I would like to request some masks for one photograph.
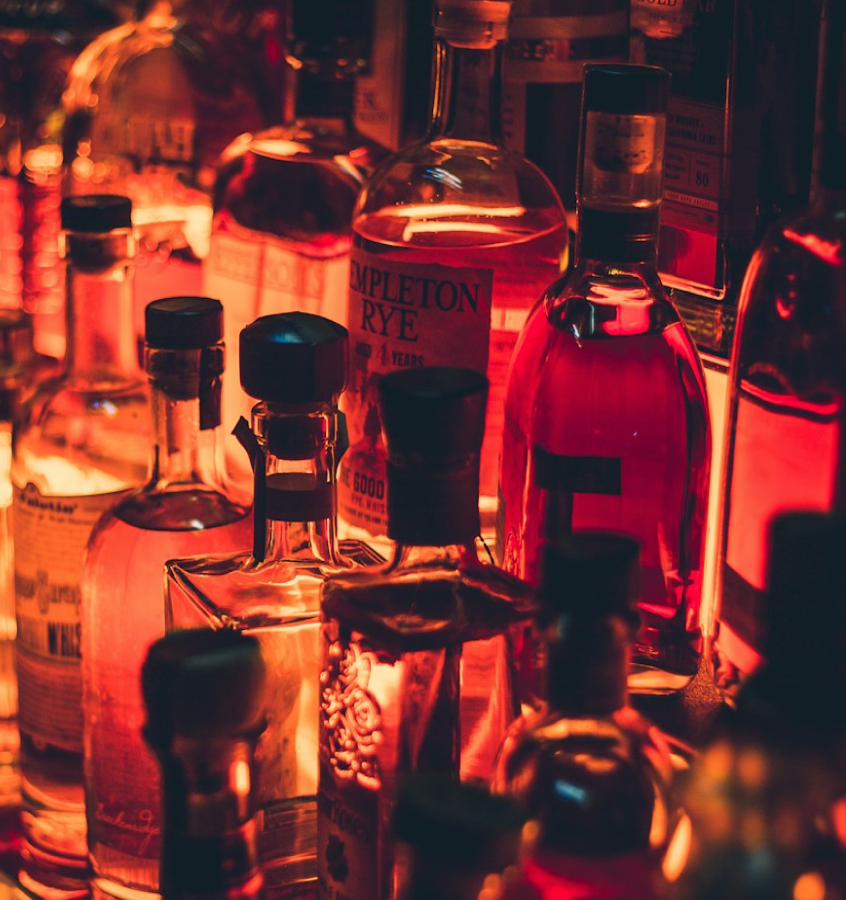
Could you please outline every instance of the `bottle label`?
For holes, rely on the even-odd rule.
[[[741,381],[737,407],[726,512],[725,541],[719,618],[756,653],[760,652],[768,559],[767,538],[770,523],[774,515],[789,509],[830,510],[834,504],[840,435],[838,421],[842,413],[834,400],[828,407],[769,393]],[[743,671],[749,671],[741,659],[731,659]]]
[[[86,544],[95,523],[125,492],[80,496],[44,496],[32,484],[14,488],[13,528],[14,532],[18,670],[21,731],[34,740],[73,752],[82,752],[82,695],[80,657],[80,584]]]
[[[385,460],[381,442],[376,389],[380,375],[396,369],[430,365],[461,365],[486,373],[489,354],[493,269],[445,266],[432,262],[393,261],[355,247],[352,252],[349,285],[349,322],[351,357],[351,384],[344,397],[351,447],[341,464],[339,482],[339,512],[348,524],[362,527],[373,533],[384,533],[387,529]]]

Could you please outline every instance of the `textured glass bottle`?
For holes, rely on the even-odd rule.
[[[846,519],[820,512],[790,512],[774,516],[765,539],[768,549],[768,590],[762,612],[762,665],[743,682],[737,694],[735,714],[723,718],[720,729],[702,750],[685,780],[682,802],[691,820],[690,837],[675,857],[667,900],[710,900],[718,897],[792,899],[806,897],[835,900],[846,895],[846,855],[843,850],[844,748],[846,744],[846,716],[835,694],[846,679],[846,572],[843,565],[843,549],[846,544]]]
[[[109,31],[91,43],[76,60],[64,94],[63,107],[67,121],[63,132],[66,173],[65,194],[90,192],[92,185],[122,192],[133,199],[133,218],[139,237],[136,283],[136,332],[139,343],[143,340],[143,309],[149,301],[170,296],[198,294],[201,290],[200,261],[207,256],[212,217],[211,193],[220,154],[238,134],[277,122],[281,113],[282,62],[281,0],[157,0],[143,4],[144,17]]]
[[[336,467],[346,447],[345,425],[336,405],[348,377],[348,339],[346,329],[334,322],[308,313],[294,312],[261,317],[241,332],[241,383],[248,394],[260,401],[253,409],[253,433],[242,419],[238,430],[255,468],[254,544],[252,553],[173,560],[166,567],[168,629],[204,625],[215,629],[234,628],[257,636],[268,666],[267,729],[260,742],[258,760],[259,847],[269,893],[307,886],[316,876],[317,703],[319,592],[328,575],[382,559],[359,541],[336,541]]]
[[[478,482],[487,388],[485,376],[468,369],[426,367],[386,374],[379,382],[380,411],[386,440],[389,485],[388,536],[397,543],[392,558],[384,567],[331,578],[324,587],[322,612],[318,816],[319,896],[329,898],[340,889],[353,900],[390,900],[397,877],[390,825],[397,782],[406,773],[431,772],[487,781],[496,751],[518,708],[513,676],[513,633],[531,617],[534,607],[529,587],[478,559],[474,539],[479,531]]]
[[[494,788],[520,799],[534,824],[520,879],[522,887],[512,886],[505,896],[548,898],[625,898],[647,900],[655,896],[660,869],[675,819],[670,792],[672,768],[667,745],[659,731],[627,704],[627,692],[630,646],[637,628],[638,546],[636,540],[615,533],[581,532],[546,544],[540,588],[541,609],[538,621],[547,662],[546,701],[541,709],[514,723],[497,760]]]
[[[89,539],[82,582],[82,647],[85,799],[89,848],[94,869],[92,887],[99,896],[124,896],[127,888],[150,893],[157,891],[160,815],[156,766],[139,733],[144,715],[138,674],[150,643],[165,633],[163,566],[173,554],[231,552],[250,545],[252,533],[248,499],[239,495],[227,484],[223,470],[220,434],[220,378],[223,371],[222,306],[217,300],[189,297],[153,301],[146,309],[146,366],[152,390],[154,441],[147,484],[122,499],[98,521]]]
[[[214,217],[209,255],[203,266],[204,292],[225,302],[228,346],[233,347],[237,365],[237,337],[243,327],[262,315],[298,310],[324,316],[345,325],[352,214],[364,178],[387,151],[358,132],[352,122],[355,75],[368,66],[372,0],[337,0],[316,4],[310,0],[296,0],[291,9],[289,60],[297,66],[295,112],[291,120],[267,130],[238,137],[225,153],[214,190]],[[234,383],[224,393],[225,419],[235,421],[239,415],[249,417],[249,401]],[[239,465],[247,458],[235,448],[234,464]]]
[[[376,385],[381,374],[397,369],[425,365],[462,365],[488,374],[490,387],[480,489],[484,528],[494,524],[497,455],[501,438],[505,373],[519,330],[543,289],[559,274],[566,256],[567,229],[560,201],[546,177],[532,163],[500,146],[500,65],[511,0],[461,2],[442,0],[435,5],[434,114],[426,136],[383,163],[361,192],[354,216],[348,314],[352,357],[352,383],[344,401],[349,420],[351,451],[342,463],[339,484],[339,514],[346,525],[360,527],[372,535],[384,535],[386,527],[385,464],[379,429]]]
[[[264,896],[255,843],[255,746],[264,726],[265,669],[257,640],[231,631],[201,630],[179,631],[153,643],[140,673],[147,716],[143,737],[156,754],[161,768],[163,823],[161,866],[161,900],[260,900]]]
[[[112,196],[68,198],[62,203],[63,247],[66,263],[68,349],[60,375],[41,384],[24,405],[14,427],[12,464],[17,629],[17,659],[25,832],[29,853],[24,878],[64,881],[64,876],[85,878],[87,872],[82,781],[82,735],[79,597],[85,545],[99,516],[127,490],[143,482],[150,431],[148,392],[132,334],[132,285],[134,246],[129,199]]]
[[[718,582],[718,604],[712,653],[708,655],[718,686],[732,692],[742,674],[752,672],[760,660],[767,549],[765,541],[767,523],[776,512],[796,507],[846,512],[846,471],[841,450],[846,419],[846,361],[843,351],[846,336],[846,188],[846,125],[842,114],[846,68],[846,8],[834,1],[824,10],[815,193],[812,205],[800,214],[774,226],[751,261],[741,292],[733,353]]]
[[[663,69],[623,66],[586,66],[582,122],[578,244],[574,270],[551,287],[531,315],[521,335],[509,369],[501,463],[497,540],[503,567],[536,583],[538,557],[543,540],[590,527],[617,530],[639,537],[642,547],[641,630],[634,647],[631,686],[651,692],[681,689],[696,672],[701,651],[699,608],[710,452],[709,419],[701,367],[692,342],[660,284],[655,267],[668,78]]]

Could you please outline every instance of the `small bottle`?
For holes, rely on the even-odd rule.
[[[587,65],[584,80],[577,250],[572,272],[551,285],[524,327],[509,369],[501,460],[497,541],[503,568],[535,584],[542,543],[583,529],[608,529],[638,536],[642,547],[641,629],[634,647],[630,686],[650,693],[682,689],[697,671],[701,650],[699,613],[710,456],[709,417],[701,365],[687,331],[667,297],[656,272],[656,242],[661,191],[668,77],[663,69],[623,65]]]
[[[343,416],[338,411],[338,398],[347,380],[348,342],[346,330],[335,322],[301,311],[259,318],[241,332],[241,382],[246,392],[259,401],[253,410],[253,431],[242,419],[237,430],[255,466],[253,549],[226,556],[204,556],[172,560],[166,564],[166,609],[168,630],[201,625],[215,629],[232,628],[256,635],[268,666],[267,729],[259,744],[257,797],[260,853],[268,890],[304,886],[316,879],[317,695],[320,589],[329,575],[357,566],[372,564],[383,559],[359,541],[337,541],[336,516],[336,467],[347,445]]]
[[[846,99],[846,7],[835,0],[823,9],[814,200],[807,209],[772,228],[752,259],[741,291],[732,359],[721,533],[718,564],[716,621],[708,626],[713,638],[708,660],[718,686],[727,694],[735,693],[742,678],[761,663],[768,522],[778,511],[798,507],[846,513],[846,469],[841,451],[846,403],[846,370],[842,348],[846,339],[846,181],[846,123],[841,112]]]
[[[14,425],[12,465],[19,705],[24,831],[28,857],[22,878],[30,885],[47,878],[44,888],[84,884],[88,872],[82,780],[82,723],[79,602],[84,552],[90,533],[102,513],[143,480],[150,436],[149,395],[132,335],[132,297],[134,246],[129,199],[111,194],[67,198],[62,204],[62,252],[66,261],[67,350],[60,374],[41,383],[23,405]]]
[[[203,265],[204,293],[222,299],[226,310],[226,339],[237,365],[237,337],[243,328],[260,316],[297,310],[324,316],[346,326],[346,296],[349,279],[352,213],[363,181],[387,151],[358,132],[352,122],[355,75],[367,67],[372,23],[372,0],[337,0],[316,4],[311,0],[292,2],[288,57],[296,69],[295,115],[278,126],[237,138],[224,154],[214,189],[214,216],[209,254]],[[249,416],[249,401],[233,382],[224,392],[224,410],[227,421]],[[233,440],[235,466],[246,458]]]
[[[405,779],[399,786],[393,828],[400,877],[396,889],[397,900],[426,900],[436,896],[444,900],[495,900],[516,870],[523,828],[526,818],[524,811],[513,799],[504,795],[493,795],[485,788],[438,776],[418,775]]]
[[[775,516],[768,531],[768,589],[763,606],[762,640],[765,662],[740,685],[733,714],[724,716],[719,732],[703,747],[685,781],[682,803],[690,819],[689,841],[681,843],[673,864],[666,900],[704,900],[723,896],[746,900],[763,897],[791,900],[804,897],[836,900],[846,895],[846,857],[843,846],[842,814],[844,791],[843,751],[846,746],[846,717],[833,692],[846,680],[846,573],[843,566],[843,549],[846,544],[846,522],[841,515],[795,510]]]
[[[163,820],[160,878],[162,900],[260,900],[264,896],[256,846],[255,791],[256,745],[264,727],[265,669],[257,640],[235,632],[198,629],[178,632],[157,640],[150,648],[141,671],[142,687],[147,716],[143,732],[147,744],[157,756],[161,772]]]
[[[385,161],[362,189],[354,214],[348,313],[352,359],[351,386],[343,402],[349,419],[351,449],[340,469],[339,510],[343,525],[382,537],[386,529],[385,457],[379,430],[376,384],[383,373],[419,366],[464,366],[488,375],[490,386],[480,486],[484,528],[492,534],[496,502],[496,465],[502,433],[505,372],[520,329],[544,288],[560,274],[567,253],[568,231],[562,204],[546,177],[521,155],[502,147],[500,118],[501,64],[511,0],[439,0],[435,3],[434,100],[432,118],[426,136]]]
[[[341,889],[353,900],[391,897],[396,870],[389,830],[397,782],[405,773],[430,772],[483,781],[489,780],[496,750],[518,709],[512,666],[512,634],[527,623],[534,611],[533,594],[526,585],[479,561],[474,540],[479,531],[478,483],[487,389],[486,376],[469,369],[423,367],[386,374],[379,382],[380,408],[388,456],[389,500],[388,536],[395,542],[394,554],[384,567],[336,576],[324,585],[320,658],[320,722],[318,807],[319,895],[328,898]],[[333,852],[343,842],[349,878],[333,865]]]
[[[630,652],[638,621],[635,605],[639,589],[638,544],[634,539],[614,533],[582,532],[546,544],[540,590],[541,609],[539,619],[546,659],[546,701],[544,707],[515,723],[501,749],[496,768],[494,790],[513,794],[524,805],[532,822],[531,837],[519,880],[526,889],[511,896],[602,898],[622,897],[643,900],[653,897],[674,819],[670,788],[672,766],[667,745],[659,731],[627,704],[627,678]]]
[[[249,501],[228,484],[223,467],[220,433],[220,381],[224,366],[222,307],[219,301],[194,296],[155,300],[146,309],[146,367],[151,386],[154,440],[146,485],[123,498],[99,520],[89,539],[82,582],[82,645],[85,801],[94,890],[100,895],[122,897],[129,888],[139,897],[157,892],[160,817],[156,762],[141,740],[143,712],[139,675],[147,647],[165,632],[163,566],[175,554],[230,552],[250,545],[252,534]]]

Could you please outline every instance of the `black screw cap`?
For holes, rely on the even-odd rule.
[[[61,226],[63,230],[87,233],[103,233],[117,229],[131,228],[132,223],[131,219],[132,205],[128,197],[110,194],[93,194],[67,197],[61,201]]]
[[[649,115],[666,113],[669,95],[670,75],[668,71],[660,67],[629,64],[589,64],[584,66],[583,104],[584,110],[624,115]]]
[[[223,337],[223,307],[220,301],[203,297],[173,297],[154,301],[148,304],[145,310],[145,340],[149,347],[160,349],[200,349],[211,346],[221,341]]]

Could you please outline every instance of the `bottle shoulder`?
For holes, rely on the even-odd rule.
[[[243,521],[246,533],[251,522],[249,516],[251,508],[248,498],[235,488],[195,483],[170,485],[165,490],[149,485],[134,491],[118,503],[110,513],[114,518],[139,529],[154,531],[195,531],[230,525]]]

